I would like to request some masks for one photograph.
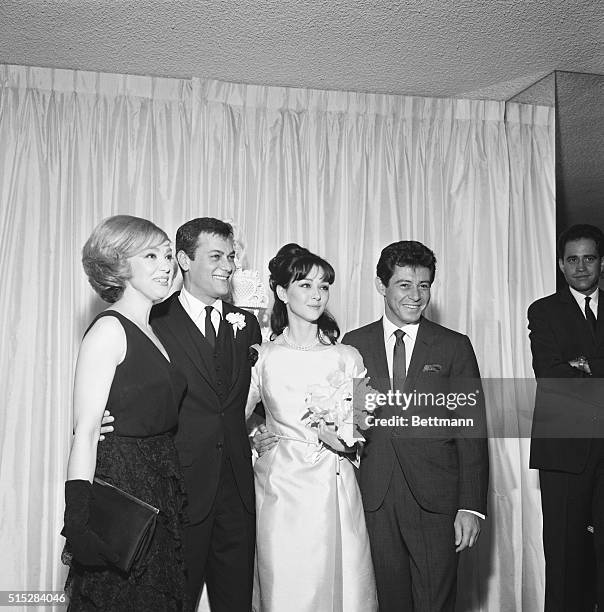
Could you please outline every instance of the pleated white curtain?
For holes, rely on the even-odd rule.
[[[5,289],[0,295],[0,370],[5,410],[0,411],[1,472],[0,537],[5,545],[0,568],[0,588],[61,589],[64,572],[59,561],[61,547],[62,489],[69,444],[71,379],[78,342],[87,322],[102,306],[87,285],[79,261],[79,251],[95,222],[118,211],[148,217],[173,234],[178,225],[195,216],[210,215],[233,220],[246,244],[247,264],[267,277],[266,264],[281,244],[295,240],[324,256],[335,266],[337,277],[330,306],[344,331],[378,318],[382,305],[372,283],[380,249],[393,240],[418,239],[434,249],[439,262],[429,317],[471,335],[484,377],[531,377],[525,314],[530,301],[554,289],[554,151],[553,110],[541,107],[508,106],[498,102],[434,99],[228,84],[200,79],[178,80],[0,66],[0,258],[5,276]],[[489,514],[478,548],[462,556],[458,608],[465,611],[534,610],[541,606],[543,583],[539,496],[536,475],[527,469],[527,440],[491,439],[492,475]]]
[[[337,278],[329,305],[344,331],[379,318],[384,304],[372,285],[380,249],[394,240],[417,239],[431,247],[439,260],[428,317],[471,336],[484,378],[532,378],[526,324],[526,309],[533,300],[555,290],[555,222],[553,109],[509,104],[506,122],[504,102],[437,99],[243,85],[193,79],[192,167],[199,169],[191,184],[192,201],[203,203],[214,216],[233,218],[246,236],[250,267],[259,268],[267,281],[266,263],[285,242],[296,241],[327,258],[336,268]],[[528,439],[491,439],[491,486],[488,518],[478,548],[461,557],[458,609],[488,612],[542,609],[543,577],[540,503],[537,473],[528,469]],[[515,433],[507,412],[515,413],[514,399],[499,402],[492,425],[493,432]]]
[[[0,589],[61,589],[66,575],[60,561],[64,482],[71,430],[71,384],[77,349],[87,323],[103,307],[88,285],[82,270],[80,249],[93,228],[104,216],[127,213],[150,218],[173,234],[185,213],[190,144],[190,82],[182,81],[0,65],[0,262],[4,271],[3,289],[0,293],[0,374],[2,396],[0,415],[0,538],[5,554],[0,555]]]

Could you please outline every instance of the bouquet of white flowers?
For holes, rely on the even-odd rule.
[[[361,431],[369,428],[367,416],[373,412],[375,408],[367,408],[364,399],[366,394],[373,391],[368,384],[369,379],[365,378],[366,370],[358,377],[354,378],[346,374],[343,370],[339,369],[330,373],[327,378],[327,385],[311,385],[308,389],[305,399],[307,410],[302,419],[308,427],[318,427],[322,424],[333,426],[339,439],[350,448],[358,442],[365,441]]]

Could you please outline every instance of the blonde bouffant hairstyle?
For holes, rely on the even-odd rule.
[[[170,239],[164,231],[148,220],[128,215],[116,215],[105,219],[97,225],[83,247],[82,252],[82,263],[90,284],[99,296],[106,302],[113,303],[120,299],[124,291],[127,281],[131,276],[131,271],[128,259],[147,248],[159,246]]]

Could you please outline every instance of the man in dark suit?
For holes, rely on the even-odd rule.
[[[604,446],[600,437],[594,438],[604,396],[600,378],[604,377],[604,325],[600,325],[603,300],[598,284],[604,264],[604,235],[596,226],[576,224],[562,233],[558,241],[558,264],[567,284],[556,293],[536,301],[528,308],[529,334],[535,375],[538,380],[531,446],[530,467],[539,469],[543,516],[543,537],[546,566],[545,608],[547,612],[592,609],[594,604],[585,598],[588,591],[586,578],[593,573],[593,564],[587,560],[593,555],[592,541],[586,527],[593,524],[597,574],[597,594],[599,605],[604,607]]]
[[[486,439],[459,436],[434,438],[412,436],[398,427],[374,427],[367,432],[360,468],[360,482],[376,577],[380,612],[436,612],[454,610],[456,589],[457,553],[474,544],[480,532],[480,521],[485,518],[488,477],[488,455]],[[387,392],[392,382],[394,389],[428,391],[452,384],[453,379],[473,380],[480,390],[479,370],[471,343],[468,337],[427,320],[422,314],[428,305],[435,272],[435,257],[431,250],[416,241],[402,241],[390,245],[382,251],[377,267],[376,288],[384,298],[385,315],[382,319],[346,334],[342,342],[357,347],[363,358],[371,384],[379,391]]]
[[[180,410],[178,431],[175,440],[184,473],[188,500],[187,510],[189,523],[184,532],[184,543],[191,602],[196,602],[205,581],[213,612],[250,612],[255,541],[255,500],[250,448],[245,421],[245,406],[249,388],[251,368],[248,359],[249,346],[262,341],[259,326],[254,316],[223,301],[229,292],[229,280],[234,268],[233,230],[229,224],[212,218],[198,218],[184,224],[177,230],[175,250],[184,281],[183,289],[152,309],[151,322],[154,330],[164,345],[173,363],[187,378],[188,388]]]

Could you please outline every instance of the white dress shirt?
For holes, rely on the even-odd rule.
[[[223,312],[223,307],[222,300],[219,299],[210,304],[206,304],[195,297],[183,287],[178,298],[185,311],[201,332],[205,337],[205,322],[207,314],[205,310],[206,306],[212,306],[211,316],[211,320],[217,335]]]
[[[577,302],[582,313],[585,317],[585,298],[590,296],[589,306],[597,321],[598,309],[599,293],[599,289],[597,286],[593,293],[587,296],[577,291],[569,286],[569,290]]]
[[[403,338],[405,347],[406,367],[406,372],[408,372],[410,362],[415,344],[419,324],[407,324],[399,327],[392,323],[385,314],[383,318],[384,338],[388,367],[389,378],[392,382],[393,374],[393,354],[396,340],[395,332],[400,328],[405,334]]]

